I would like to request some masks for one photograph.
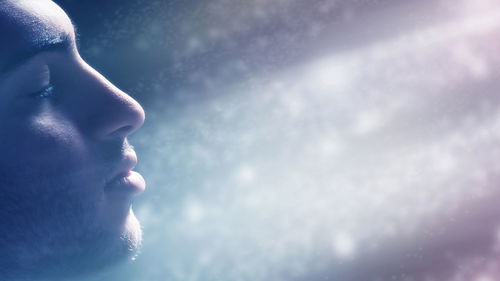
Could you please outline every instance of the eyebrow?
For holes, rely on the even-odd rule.
[[[54,51],[65,51],[69,50],[75,46],[75,42],[71,38],[70,34],[62,34],[57,37],[41,40],[37,42],[25,50],[15,55],[8,59],[6,63],[0,70],[0,75],[9,72],[11,72],[18,68],[35,56],[43,52]]]

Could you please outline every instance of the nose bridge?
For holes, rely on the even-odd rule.
[[[91,103],[91,108],[84,123],[93,136],[100,139],[107,139],[124,138],[141,127],[145,119],[145,114],[143,109],[138,102],[115,86],[99,73],[87,64],[85,67],[89,81],[88,85],[82,85],[89,88],[87,94]]]

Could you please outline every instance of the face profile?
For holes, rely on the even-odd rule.
[[[131,209],[131,199],[145,189],[145,182],[141,175],[133,171],[138,159],[132,147],[126,139],[144,123],[144,111],[136,101],[113,85],[84,61],[77,52],[73,25],[63,10],[50,0],[0,0],[0,242],[0,280],[58,280],[99,270],[135,256],[141,242],[141,228]]]

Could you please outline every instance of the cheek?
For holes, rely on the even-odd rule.
[[[66,174],[71,171],[80,171],[90,161],[85,141],[70,118],[53,110],[44,109],[46,110],[41,110],[36,114],[20,119],[13,120],[4,126],[2,130],[8,132],[0,137],[0,151],[2,159],[0,164],[2,172],[8,172],[11,176],[16,175],[27,177],[33,180],[37,177],[57,177],[62,174]]]
[[[31,227],[48,226],[52,227],[63,226],[69,223],[58,223],[68,221],[68,214],[83,225],[85,217],[90,219],[89,225],[97,216],[92,211],[101,200],[102,195],[98,185],[99,177],[95,170],[95,164],[88,143],[79,131],[71,118],[47,107],[36,114],[28,115],[22,118],[9,118],[9,122],[0,122],[0,186],[3,196],[0,200],[0,215],[8,213],[17,221],[18,214],[25,214],[23,221],[27,228]]]

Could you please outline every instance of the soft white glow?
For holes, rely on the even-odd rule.
[[[340,233],[335,236],[333,243],[335,254],[339,256],[340,258],[351,257],[354,255],[355,249],[355,243],[350,235],[349,235],[345,233]]]
[[[487,198],[500,198],[500,189],[495,181],[500,172],[500,120],[500,106],[496,97],[499,69],[498,40],[500,33],[500,11],[493,9],[487,11],[444,18],[440,22],[334,53],[319,53],[312,59],[293,66],[287,65],[282,71],[256,75],[240,83],[226,79],[209,81],[211,92],[200,98],[199,91],[178,100],[169,108],[172,119],[159,117],[150,121],[161,125],[150,130],[151,136],[143,142],[147,147],[152,138],[164,148],[149,155],[152,165],[144,169],[162,180],[164,172],[168,170],[168,196],[161,202],[162,210],[170,220],[163,233],[176,241],[164,240],[165,260],[174,261],[166,267],[175,280],[232,280],[292,280],[304,274],[325,271],[331,273],[342,268],[338,265],[370,258],[382,264],[387,258],[385,270],[405,273],[430,257],[450,262],[455,272],[442,272],[430,261],[425,269],[437,275],[445,273],[447,277],[434,280],[468,280],[487,281],[496,267],[477,262],[479,254],[489,258],[491,253],[440,250],[447,238],[468,239],[488,228],[475,218],[492,218],[496,209]],[[257,17],[266,17],[264,9],[255,12]],[[195,43],[190,47],[202,49],[203,42]],[[406,250],[402,253],[392,249],[395,245]],[[470,234],[468,224],[478,230]],[[490,241],[485,234],[479,241]]]

